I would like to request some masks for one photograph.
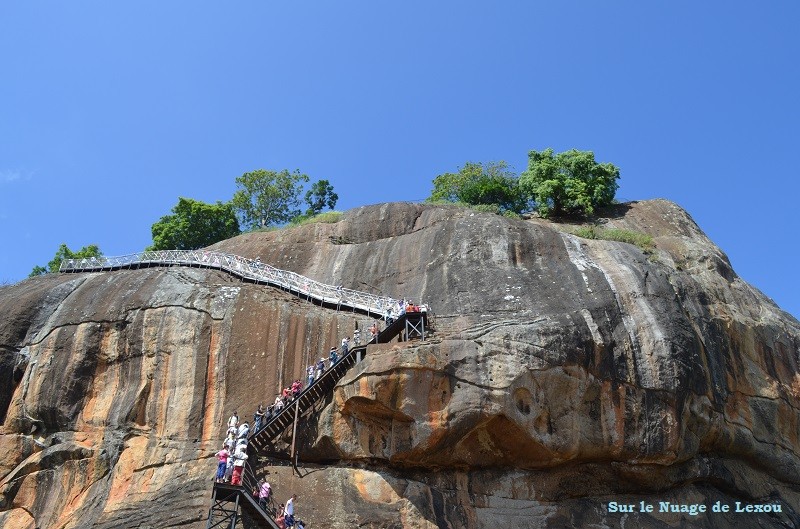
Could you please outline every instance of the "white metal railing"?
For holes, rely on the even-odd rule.
[[[296,273],[279,269],[263,263],[259,259],[253,260],[232,254],[205,250],[161,250],[149,251],[115,257],[98,257],[62,260],[59,272],[83,272],[111,270],[141,266],[198,266],[223,270],[241,278],[269,284],[285,289],[307,299],[366,312],[383,318],[390,307],[396,316],[403,302],[393,298],[321,283]],[[429,307],[421,305],[427,311]]]

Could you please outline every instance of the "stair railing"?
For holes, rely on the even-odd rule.
[[[220,269],[240,278],[256,282],[270,284],[294,293],[298,296],[339,307],[347,307],[383,318],[388,309],[394,309],[400,301],[388,296],[374,294],[322,283],[296,273],[279,269],[263,263],[258,259],[249,259],[233,254],[207,250],[159,250],[142,252],[120,256],[106,256],[77,259],[66,259],[61,262],[59,271],[63,273],[113,270],[155,266],[184,266]]]

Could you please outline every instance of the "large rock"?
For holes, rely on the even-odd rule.
[[[454,207],[390,204],[350,210],[341,222],[242,235],[215,246],[332,284],[429,302],[436,314],[436,332],[429,341],[370,346],[368,357],[339,383],[330,402],[299,430],[302,480],[285,467],[274,467],[269,475],[280,497],[299,492],[298,511],[314,527],[488,527],[646,526],[783,527],[800,525],[800,324],[736,275],[726,257],[679,207],[663,200],[620,205],[606,212],[605,225],[652,234],[657,248],[649,255],[626,243],[581,239],[566,232],[572,227],[538,219],[514,220]],[[237,407],[244,416],[304,371],[304,367],[355,327],[369,324],[362,316],[320,308],[272,288],[241,283],[218,271],[172,268],[42,277],[0,289],[0,385],[1,449],[10,454],[0,465],[0,527],[168,527],[203,524],[210,501],[212,455],[221,441],[223,419]],[[685,504],[758,503],[780,506],[781,513],[662,513],[659,501]],[[611,501],[638,506],[634,514],[608,512]],[[638,513],[640,501],[656,505],[654,513]]]

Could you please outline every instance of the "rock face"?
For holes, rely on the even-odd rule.
[[[606,212],[605,225],[651,234],[657,247],[649,256],[630,244],[577,238],[565,226],[538,219],[514,220],[454,207],[390,204],[349,210],[342,221],[240,236],[215,246],[329,283],[429,302],[436,314],[436,333],[427,341],[370,346],[366,360],[352,369],[299,436],[303,478],[278,465],[269,474],[280,500],[297,491],[299,515],[315,527],[533,527],[800,526],[800,323],[736,276],[726,257],[680,208],[664,200],[620,205]],[[171,268],[42,277],[0,289],[0,454],[0,527],[205,527],[216,451],[221,442],[224,419],[235,409],[247,416],[343,336],[369,323],[364,317],[317,307],[274,288],[240,283],[219,271]],[[729,513],[660,512],[661,502],[731,506]],[[735,513],[736,503],[778,506],[778,513]],[[637,505],[632,513],[614,512],[608,502]],[[640,501],[654,505],[654,512],[640,512]]]

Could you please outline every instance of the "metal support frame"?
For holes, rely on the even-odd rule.
[[[407,314],[405,322],[405,339],[408,340],[410,339],[412,335],[420,336],[424,342],[426,334],[425,323],[425,315],[420,312],[420,317],[418,323],[416,324],[409,319]]]
[[[293,468],[296,473],[301,477],[297,465],[296,439],[297,435],[297,430],[299,419],[299,413],[300,403],[298,398],[295,405],[295,413],[293,426],[292,439],[290,458],[291,458]]]
[[[212,498],[212,505],[210,509],[206,529],[211,529],[219,527],[223,527],[226,529],[235,529],[240,518],[239,513],[239,494],[235,494],[234,505],[232,509],[230,507],[226,508],[224,506],[230,504],[231,500],[221,500],[217,499],[217,492],[215,488]]]

